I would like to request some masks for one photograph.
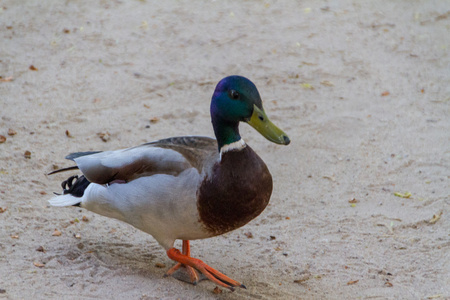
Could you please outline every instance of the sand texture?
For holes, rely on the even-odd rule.
[[[0,299],[450,299],[450,3],[446,1],[160,1],[40,1],[4,0],[0,4],[0,136],[0,177]],[[52,169],[72,165],[64,158],[69,152],[119,149],[170,136],[189,135],[213,135],[209,113],[211,95],[218,80],[233,73],[246,76],[258,86],[268,116],[292,138],[290,146],[273,145],[246,124],[241,125],[241,136],[266,161],[275,181],[270,204],[261,216],[242,228],[219,237],[191,242],[192,254],[246,285],[248,290],[214,290],[215,284],[205,281],[194,286],[162,276],[173,263],[152,237],[123,223],[75,207],[57,208],[47,204],[53,192],[60,192],[60,182],[76,172],[46,176]]]

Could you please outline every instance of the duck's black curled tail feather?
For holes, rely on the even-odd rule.
[[[82,197],[84,194],[85,189],[87,188],[90,183],[85,177],[86,176],[82,175],[79,177],[76,175],[70,177],[66,180],[61,183],[61,187],[63,188],[63,194],[70,194],[76,197]]]
[[[57,194],[57,196],[49,200],[50,204],[54,206],[80,206],[84,193],[90,183],[83,175],[79,176],[75,175],[68,178],[67,180],[63,181],[61,185],[63,189],[63,194]]]

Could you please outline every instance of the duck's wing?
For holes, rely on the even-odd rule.
[[[71,154],[66,158],[74,160],[80,170],[89,181],[100,184],[105,184],[117,180],[128,182],[143,176],[149,176],[157,174],[166,174],[176,176],[188,168],[196,168],[200,174],[207,163],[214,160],[218,154],[216,140],[208,137],[188,136],[183,137],[175,137],[161,140],[126,149],[113,151],[97,152],[80,152]]]

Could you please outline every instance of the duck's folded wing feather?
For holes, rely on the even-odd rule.
[[[127,182],[143,176],[150,176],[156,174],[166,174],[175,176],[187,169],[192,167],[198,169],[199,173],[201,172],[204,164],[212,159],[217,152],[216,148],[217,146],[215,139],[203,137],[180,137],[167,139],[145,144],[131,148],[113,151],[108,151],[84,155],[71,154],[71,158],[75,161],[78,167],[89,181],[96,183],[103,184],[109,183],[115,180],[122,180]]]

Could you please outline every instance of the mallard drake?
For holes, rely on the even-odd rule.
[[[62,183],[63,193],[51,199],[50,204],[54,206],[79,206],[101,215],[123,221],[153,236],[166,251],[169,258],[178,263],[166,272],[166,276],[182,270],[187,276],[186,281],[196,284],[202,275],[219,285],[231,289],[245,286],[212,268],[200,260],[190,256],[189,240],[202,239],[220,235],[241,227],[259,215],[268,204],[272,191],[272,177],[265,163],[239,135],[239,122],[247,122],[270,141],[277,144],[288,145],[290,141],[287,135],[271,122],[264,111],[259,93],[255,85],[245,77],[237,76],[230,76],[221,80],[217,85],[213,94],[210,109],[212,123],[216,139],[197,136],[173,137],[122,150],[98,152],[81,152],[69,154],[66,158],[74,161],[77,165],[49,173],[78,169],[82,172],[82,176],[72,176]],[[183,240],[182,251],[173,247],[176,239]]]

